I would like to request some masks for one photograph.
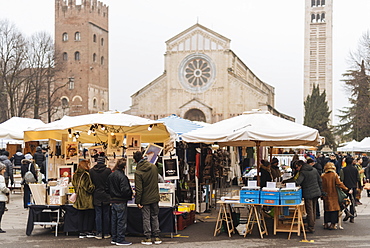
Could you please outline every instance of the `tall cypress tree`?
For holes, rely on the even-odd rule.
[[[365,64],[363,60],[362,61],[359,70],[348,70],[343,76],[345,77],[344,81],[351,94],[349,98],[349,101],[351,105],[350,107],[345,107],[344,110],[339,110],[343,115],[338,115],[340,119],[341,124],[337,126],[337,133],[343,136],[344,139],[353,139],[360,142],[364,138],[370,136],[370,83],[370,79],[366,72]]]
[[[329,124],[331,111],[329,111],[329,107],[326,98],[326,93],[325,89],[321,94],[320,92],[319,85],[315,86],[314,84],[311,95],[308,95],[304,103],[305,112],[304,121],[304,125],[314,128],[318,130],[321,136],[325,137],[325,145],[328,145],[332,147],[335,146],[335,143],[332,131],[332,127]]]

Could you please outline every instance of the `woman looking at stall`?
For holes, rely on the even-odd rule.
[[[94,225],[95,216],[93,202],[93,194],[95,187],[92,182],[90,177],[89,170],[89,160],[82,160],[79,164],[77,169],[72,179],[72,183],[74,187],[75,192],[77,196],[76,200],[72,206],[78,210],[78,229],[80,233],[79,238],[94,237],[92,232]]]
[[[348,188],[341,182],[337,173],[336,172],[336,167],[332,162],[328,162],[324,167],[324,172],[321,177],[322,179],[322,186],[323,190],[326,194],[322,197],[324,202],[324,229],[328,229],[331,230],[335,229],[336,225],[338,222],[338,216],[340,208],[338,197],[337,188],[338,187],[348,192]]]

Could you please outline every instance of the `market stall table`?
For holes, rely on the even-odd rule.
[[[34,228],[34,225],[46,225],[55,226],[55,236],[57,236],[58,230],[58,225],[61,224],[60,220],[62,219],[63,213],[61,206],[49,205],[29,205],[29,213],[26,231],[26,236],[30,236]]]

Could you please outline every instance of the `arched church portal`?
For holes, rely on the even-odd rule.
[[[199,121],[206,122],[206,118],[204,113],[201,110],[197,109],[191,109],[189,110],[185,113],[184,118],[192,121]]]

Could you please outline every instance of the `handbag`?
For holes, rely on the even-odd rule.
[[[77,199],[77,195],[78,197],[77,193],[79,186],[80,188],[81,179],[82,181],[82,176],[83,176],[85,172],[80,176],[80,177],[77,188],[76,187],[75,193],[71,193],[73,194],[69,197],[69,201],[72,203],[75,203]]]
[[[348,198],[347,194],[340,188],[338,187],[336,187],[338,195],[338,199],[339,203],[342,203],[345,198]]]
[[[29,163],[29,167],[27,172],[25,173],[24,177],[24,181],[27,183],[32,183],[36,182],[36,180],[33,174],[30,170],[31,168],[31,163]]]
[[[366,190],[370,190],[370,183],[365,183],[363,188]]]

